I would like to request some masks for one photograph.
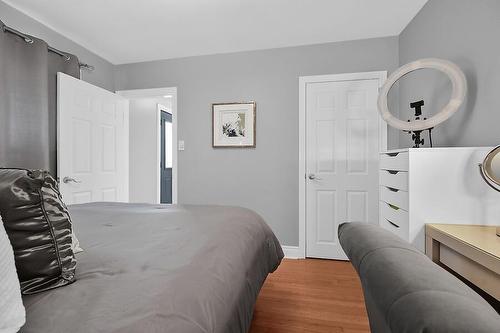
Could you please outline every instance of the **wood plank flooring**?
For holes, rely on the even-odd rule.
[[[297,260],[289,260],[285,259],[275,273],[269,275],[258,297],[250,333],[300,333],[370,332],[361,285],[357,275],[349,262],[313,259]]]

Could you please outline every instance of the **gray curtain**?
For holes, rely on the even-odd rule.
[[[57,153],[56,149],[57,129],[57,72],[63,72],[76,78],[80,77],[78,58],[69,54],[70,59],[48,51],[48,45],[42,40],[29,36],[34,42],[29,44],[21,37],[3,30],[3,24],[0,20],[0,167],[12,167],[49,170],[55,177],[57,173]]]

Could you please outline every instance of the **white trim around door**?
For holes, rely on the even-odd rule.
[[[327,75],[307,76],[299,77],[299,172],[298,176],[299,186],[299,245],[297,249],[293,254],[300,258],[306,258],[306,162],[306,96],[306,88],[308,84],[313,83],[336,82],[345,81],[368,80],[379,80],[379,88],[382,86],[387,78],[387,71],[374,71],[369,72],[338,74]],[[379,146],[381,151],[387,150],[387,125],[379,115]]]
[[[173,136],[172,141],[173,151],[172,162],[173,166],[172,171],[172,203],[177,205],[178,201],[178,129],[177,88],[175,87],[168,87],[164,88],[142,89],[116,91],[116,93],[126,98],[130,99],[149,98],[165,96],[171,96],[172,126]],[[154,189],[157,203],[160,203],[160,151],[158,147],[157,152],[157,188]],[[160,142],[159,135],[160,137],[160,123],[159,118],[161,110],[157,109],[157,122],[156,120],[157,128],[157,142]]]

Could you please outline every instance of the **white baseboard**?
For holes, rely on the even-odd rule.
[[[299,247],[297,246],[282,246],[283,251],[285,256],[285,258],[292,259],[304,259],[304,257],[299,249]]]

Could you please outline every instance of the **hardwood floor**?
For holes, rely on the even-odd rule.
[[[297,260],[289,260],[285,259],[276,272],[268,276],[257,300],[251,329],[249,333],[292,333],[299,332],[303,333],[342,332],[369,332],[369,325],[360,282],[356,273],[349,262],[313,259]]]

